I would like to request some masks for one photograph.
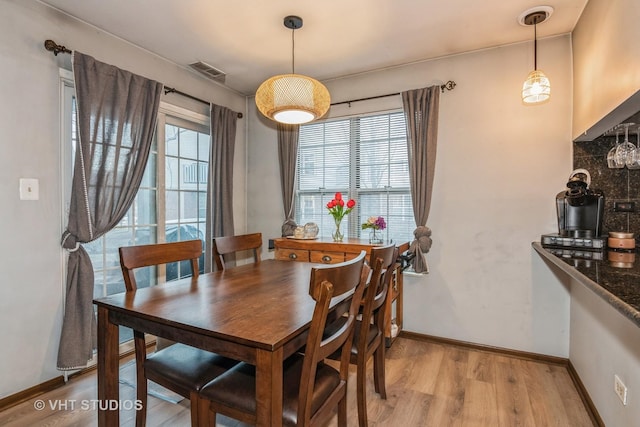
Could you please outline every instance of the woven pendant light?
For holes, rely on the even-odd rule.
[[[327,88],[315,79],[295,73],[294,38],[294,30],[302,27],[302,19],[296,16],[287,16],[284,20],[284,26],[292,30],[292,73],[273,76],[261,84],[256,93],[255,100],[257,108],[265,117],[278,122],[289,124],[300,124],[309,122],[320,118],[328,111],[330,104],[330,96]]]

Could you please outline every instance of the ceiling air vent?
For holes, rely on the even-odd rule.
[[[220,82],[224,83],[226,74],[220,70],[219,70],[208,64],[201,61],[199,61],[188,65],[193,69],[204,75],[210,79]]]

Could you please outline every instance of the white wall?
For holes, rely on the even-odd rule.
[[[60,149],[60,126],[59,65],[69,66],[69,55],[54,56],[43,48],[44,40],[50,38],[71,48],[93,56],[97,59],[162,82],[169,86],[241,112],[245,110],[245,99],[178,66],[55,11],[33,0],[0,0],[0,94],[0,124],[3,154],[0,158],[0,199],[3,207],[0,225],[0,256],[3,279],[0,288],[0,368],[0,398],[16,393],[60,375],[56,368],[58,342],[61,324],[64,288],[62,275],[64,254],[59,244],[62,231]],[[245,152],[245,122],[243,118],[238,125],[234,188],[237,229],[244,230],[246,213]],[[18,184],[20,177],[39,178],[40,196],[39,201],[19,201]],[[162,100],[202,109],[202,104],[193,103],[178,95],[167,95]]]
[[[564,357],[568,356],[567,334],[569,302],[567,293],[550,287],[534,287],[532,277],[545,274],[545,266],[532,260],[530,244],[542,234],[557,230],[554,203],[555,194],[562,190],[571,171],[571,53],[569,35],[539,41],[539,56],[545,60],[541,65],[552,83],[552,98],[547,104],[525,107],[519,98],[522,84],[532,65],[532,43],[524,43],[455,56],[326,82],[334,102],[390,93],[442,83],[452,78],[458,84],[454,91],[443,93],[440,100],[439,136],[431,214],[427,225],[432,228],[434,243],[428,258],[431,274],[420,277],[407,277],[405,281],[405,330],[483,344]],[[257,115],[254,107],[250,106],[248,161],[248,229],[263,232],[265,238],[279,236],[283,217],[278,170],[275,126]],[[401,107],[400,96],[353,104],[350,111],[355,113]],[[332,117],[345,114],[349,107],[342,106],[331,110]]]
[[[637,426],[640,418],[640,328],[622,315],[600,297],[573,279],[571,285],[571,322],[570,359],[605,424],[609,426]],[[614,391],[614,374],[618,376],[628,388],[627,407],[623,405]]]

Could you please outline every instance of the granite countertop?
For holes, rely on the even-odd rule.
[[[570,254],[568,250],[564,254],[554,254],[555,250],[545,248],[538,242],[533,242],[532,246],[541,256],[554,264],[573,278],[588,287],[622,314],[631,320],[640,327],[640,256],[634,253],[624,254],[628,258],[633,258],[635,262],[629,262],[622,264],[618,262],[609,261],[610,255],[612,260],[621,253],[606,250],[595,253],[586,251]],[[582,259],[587,256],[593,259]]]

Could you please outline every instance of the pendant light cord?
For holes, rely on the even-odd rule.
[[[292,74],[295,74],[295,38],[294,36],[295,32],[295,28],[292,28]]]
[[[534,26],[534,70],[537,70],[537,23],[538,19],[536,18],[535,17]]]

